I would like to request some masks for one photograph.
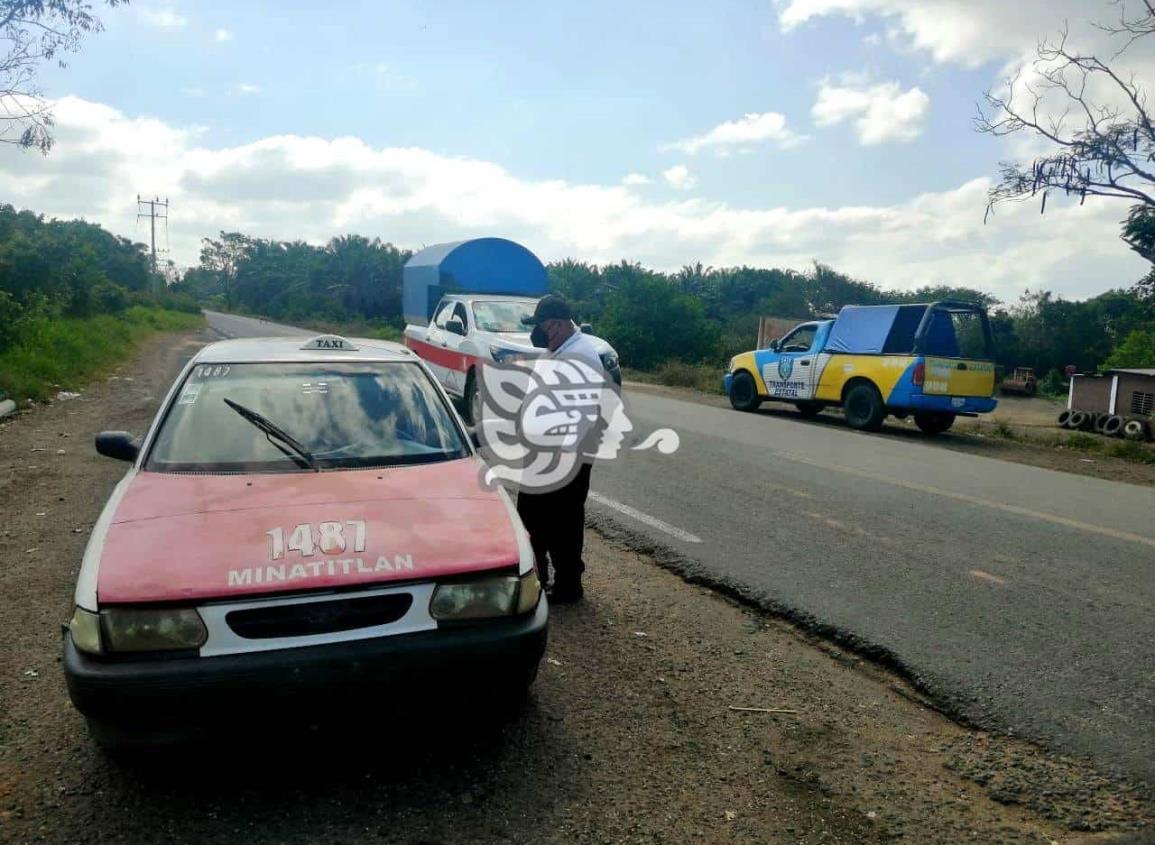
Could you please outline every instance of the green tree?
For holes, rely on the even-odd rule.
[[[639,265],[624,262],[603,269],[607,280],[614,287],[601,322],[600,332],[611,339],[622,358],[628,365],[643,369],[651,369],[663,363],[674,360],[693,362],[708,360],[719,355],[719,334],[717,326],[708,319],[701,301],[678,291],[676,287],[660,275],[647,271]]]
[[[1155,328],[1132,331],[1124,340],[1111,354],[1104,363],[1104,368],[1146,368],[1155,367]]]
[[[63,54],[77,50],[84,36],[102,30],[102,23],[92,12],[92,4],[83,0],[0,0],[0,137],[0,142],[38,150],[46,155],[51,150],[53,118],[51,110],[36,82],[37,73],[44,62],[55,61],[64,68]],[[111,8],[127,0],[104,0]]]

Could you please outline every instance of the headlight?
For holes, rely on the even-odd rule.
[[[493,359],[496,363],[506,363],[524,359],[528,357],[527,352],[521,349],[515,349],[499,346],[490,346],[490,352]]]
[[[527,612],[535,607],[540,597],[540,584],[535,571],[522,578],[508,576],[469,582],[441,584],[435,590],[430,603],[430,615],[439,620],[461,620],[495,618]]]
[[[207,640],[207,631],[197,611],[192,608],[114,608],[100,612],[104,642],[110,652],[126,652],[177,650],[199,648]]]
[[[605,353],[600,356],[604,368],[608,371],[618,368],[619,364],[618,357],[612,353]]]
[[[92,654],[102,654],[102,646],[99,615],[90,611],[77,607],[69,624],[69,629],[75,646],[80,651]]]
[[[733,372],[735,366],[735,362],[736,358],[731,358],[729,362],[728,368],[728,372]]]

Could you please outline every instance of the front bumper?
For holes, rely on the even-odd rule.
[[[433,631],[273,651],[210,657],[187,656],[126,661],[102,659],[78,652],[69,633],[64,638],[64,671],[71,700],[80,712],[97,721],[136,730],[210,720],[215,715],[241,719],[257,705],[286,704],[286,712],[298,712],[311,698],[322,705],[343,701],[342,695],[368,691],[387,691],[391,702],[435,700],[456,693],[476,696],[496,688],[529,683],[547,646],[548,604],[543,598],[534,612],[518,618],[442,627]]]
[[[723,378],[723,387],[724,391],[727,396],[729,395],[734,377],[732,373],[726,373]]]

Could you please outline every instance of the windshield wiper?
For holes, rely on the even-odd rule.
[[[319,472],[315,457],[302,444],[278,426],[260,414],[239,404],[227,398],[223,398],[224,402],[239,415],[264,433],[269,442],[301,466]]]

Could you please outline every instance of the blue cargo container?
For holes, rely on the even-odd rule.
[[[540,297],[549,292],[546,268],[538,258],[524,246],[503,238],[489,237],[432,245],[413,255],[403,268],[403,313],[407,323],[427,325],[437,304],[445,293],[474,293]]]

